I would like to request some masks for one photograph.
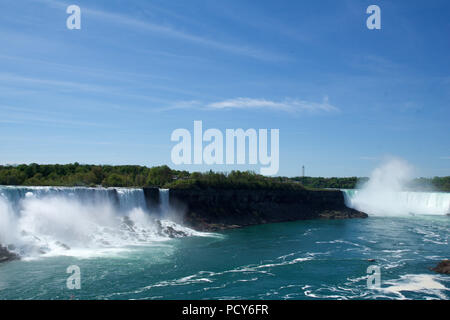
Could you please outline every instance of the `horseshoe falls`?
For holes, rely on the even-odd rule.
[[[394,216],[417,215],[445,215],[450,213],[450,193],[442,192],[428,192],[408,191],[408,185],[412,179],[413,167],[402,159],[393,158],[374,169],[368,181],[355,190],[343,190],[347,206],[367,213],[373,216]]]
[[[343,190],[345,197],[347,206],[367,213],[371,215],[391,215],[395,216],[410,215],[443,215],[450,214],[450,193],[440,192],[421,192],[405,191],[384,193],[384,192],[374,194],[365,190],[355,190]]]

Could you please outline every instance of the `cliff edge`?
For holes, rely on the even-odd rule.
[[[346,207],[344,196],[340,190],[268,190],[260,189],[256,190],[204,189],[193,189],[170,189],[170,206],[184,212],[183,223],[197,230],[210,231],[240,227],[259,224],[314,219],[333,219],[366,218],[368,214]]]

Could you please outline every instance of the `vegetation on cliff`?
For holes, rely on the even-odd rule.
[[[228,174],[224,173],[217,173],[210,171],[205,173],[193,172],[188,178],[175,180],[171,183],[166,185],[165,187],[177,189],[186,188],[196,188],[203,189],[207,188],[222,189],[281,189],[285,190],[290,189],[304,189],[304,187],[299,183],[291,181],[278,177],[268,177],[247,171],[243,172],[239,171],[232,171]]]
[[[341,178],[333,177],[329,178],[319,177],[294,177],[287,180],[299,182],[305,187],[318,189],[323,188],[350,189],[356,188],[368,180],[368,177],[345,177]],[[413,191],[441,191],[450,192],[450,176],[445,177],[421,178],[412,179],[406,186],[407,189]]]
[[[367,181],[367,178],[349,177],[341,178],[333,177],[329,178],[319,177],[297,177],[293,178],[290,178],[291,181],[295,181],[300,183],[305,186],[311,188],[318,188],[316,189],[325,188],[348,189],[352,189],[357,186],[358,182],[362,182]]]
[[[174,170],[165,165],[148,168],[143,166],[126,165],[122,166],[100,165],[82,165],[77,163],[62,165],[41,165],[33,163],[29,165],[14,165],[0,166],[0,185],[51,186],[91,186],[118,187],[139,187],[150,186],[172,188],[214,188],[237,189],[297,189],[305,187],[318,189],[325,188],[344,188],[348,189],[355,188],[359,182],[367,180],[367,178],[359,178],[355,177],[343,178],[299,177],[292,178],[282,177],[268,177],[250,172],[233,171],[229,173],[216,173],[211,171],[204,173]],[[450,191],[450,177],[436,177],[434,178],[423,178],[415,179],[410,185],[412,190],[427,189],[432,190]]]
[[[209,172],[203,173],[173,170],[166,166],[147,167],[137,166],[82,165],[75,163],[64,165],[42,165],[36,164],[12,166],[0,166],[0,185],[50,186],[83,186],[126,187],[141,187],[150,186],[172,188],[185,188],[189,187],[202,188],[232,188],[236,189],[281,188],[303,188],[299,183],[286,181],[281,178],[270,178],[250,172],[233,171],[229,174]]]
[[[36,164],[12,166],[0,166],[0,185],[52,186],[96,186],[100,185],[106,187],[139,187],[151,185],[161,186],[170,182],[175,178],[187,177],[190,174],[186,171],[177,171],[171,169],[167,166],[150,167],[138,166],[82,165],[76,163],[73,164],[59,165],[42,165]]]

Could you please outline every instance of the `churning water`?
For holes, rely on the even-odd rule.
[[[122,251],[91,257],[54,256],[28,261],[14,261],[0,265],[0,298],[7,299],[273,299],[448,299],[450,295],[450,277],[433,273],[429,269],[440,260],[448,257],[450,221],[446,216],[416,216],[412,217],[371,217],[367,219],[303,221],[263,225],[221,232],[219,237],[188,237],[156,242]],[[66,289],[66,268],[71,265],[78,265],[81,271],[81,290]],[[367,289],[367,268],[372,265],[379,265],[381,273],[381,285],[379,289]]]
[[[7,246],[12,251],[18,254],[25,260],[45,256],[57,256],[61,255],[82,256],[102,255],[123,250],[128,246],[144,245],[166,240],[168,236],[166,230],[168,226],[173,229],[185,235],[204,235],[164,219],[159,219],[160,215],[153,216],[148,210],[142,189],[110,188],[75,188],[41,187],[0,187],[0,243]],[[165,204],[163,213],[168,213],[169,207]]]

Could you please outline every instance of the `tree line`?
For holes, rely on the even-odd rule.
[[[125,165],[121,166],[101,165],[82,165],[77,163],[61,165],[57,164],[53,165],[41,165],[33,163],[29,165],[24,164],[15,166],[0,166],[0,185],[48,186],[82,186],[93,187],[97,186],[112,187],[140,187],[153,185],[157,186],[161,186],[172,181],[172,179],[190,176],[187,171],[179,171],[170,169],[168,166],[158,166],[149,168],[144,166]]]
[[[0,166],[0,185],[49,186],[78,186],[93,187],[97,186],[110,187],[143,187],[150,186],[172,188],[187,188],[191,187],[206,188],[250,188],[254,189],[263,188],[273,188],[277,189],[290,188],[306,188],[321,189],[325,188],[352,189],[364,182],[369,178],[348,177],[342,178],[334,177],[330,178],[318,177],[268,177],[248,171],[232,171],[228,173],[221,173],[210,171],[202,173],[174,170],[165,165],[152,167],[129,165],[118,166],[106,165],[87,165],[76,163],[62,165],[58,164],[50,165],[41,165],[33,163],[28,165],[24,164]],[[450,177],[436,177],[432,178],[419,178],[412,181],[409,185],[410,190],[437,190],[450,192]]]
[[[233,171],[229,173],[218,173],[211,171],[203,173],[173,170],[166,165],[151,167],[128,165],[121,166],[99,165],[84,165],[77,163],[61,165],[41,165],[34,163],[29,165],[22,164],[15,166],[0,166],[0,185],[47,186],[114,187],[145,187],[182,188],[245,188],[249,189],[268,188],[303,188],[301,184],[287,181],[282,178],[272,178],[247,171]]]
[[[368,178],[348,177],[341,178],[335,177],[328,178],[320,177],[297,177],[289,179],[298,182],[307,187],[320,189],[321,188],[325,188],[348,189],[353,189],[357,187],[358,183],[363,183],[368,180]]]
[[[340,178],[336,177],[327,178],[321,177],[295,177],[288,180],[299,182],[304,186],[310,188],[315,188],[319,189],[323,188],[352,189],[359,187],[370,179],[366,177],[344,177]],[[421,178],[417,178],[410,181],[405,185],[405,189],[413,191],[439,191],[450,192],[450,175],[445,177]]]

